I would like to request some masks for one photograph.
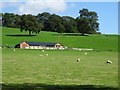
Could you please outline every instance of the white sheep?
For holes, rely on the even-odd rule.
[[[112,64],[112,61],[108,60],[107,61],[108,64]]]
[[[77,62],[81,61],[79,60],[81,59],[77,59]]]
[[[84,54],[87,55],[87,53]]]
[[[40,54],[40,56],[44,56],[42,55]]]
[[[48,54],[45,55],[48,56]]]
[[[44,52],[44,50],[41,51]]]

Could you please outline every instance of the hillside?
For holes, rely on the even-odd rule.
[[[14,28],[10,28],[2,27],[2,44],[5,45],[14,46],[14,45],[19,43],[23,41],[40,42],[59,42],[63,44],[64,46],[78,48],[91,48],[95,49],[104,50],[117,51],[118,49],[118,36],[116,35],[94,35],[84,36],[80,36],[77,34],[75,35],[71,34],[67,34],[65,33],[61,35],[55,32],[48,32],[42,31],[38,34],[35,36],[28,36],[28,32],[23,32],[21,33],[19,29]]]

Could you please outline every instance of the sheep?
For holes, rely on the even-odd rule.
[[[87,53],[84,54],[87,55]]]
[[[41,51],[44,52],[44,50]]]
[[[48,56],[48,54],[45,55]]]
[[[12,50],[15,51],[15,50],[16,49]]]
[[[40,54],[40,56],[44,56],[42,55]]]
[[[81,61],[79,60],[81,59],[77,59],[77,62]]]
[[[79,49],[79,51],[82,51],[82,49]]]
[[[107,61],[108,64],[112,64],[112,61],[108,60]]]

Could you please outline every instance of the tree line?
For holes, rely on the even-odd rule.
[[[90,10],[84,8],[78,12],[81,15],[76,18],[75,18],[68,16],[60,16],[55,14],[51,14],[47,12],[39,13],[39,14],[35,16],[35,15],[28,14],[20,15],[12,13],[5,13],[3,14],[2,12],[2,25],[3,27],[7,27],[20,28],[21,33],[24,29],[24,31],[28,31],[30,36],[32,33],[36,33],[36,34],[40,32],[41,31],[48,31],[57,32],[61,34],[64,33],[81,33],[81,35],[88,34],[94,34],[99,33],[99,28],[98,17],[97,13],[93,11],[88,11]]]

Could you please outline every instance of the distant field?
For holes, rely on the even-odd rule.
[[[54,51],[47,51],[43,52],[40,50],[28,50],[16,49],[16,51],[13,51],[13,49],[9,49],[5,48],[4,50],[3,48],[3,68],[2,72],[3,78],[2,76],[3,82],[2,80],[4,89],[5,87],[20,88],[18,87],[24,88],[28,87],[35,88],[34,90],[39,90],[36,88],[41,88],[49,90],[50,89],[55,90],[55,88],[64,89],[66,89],[65,88],[69,90],[71,88],[75,89],[82,88],[102,88],[99,90],[107,90],[105,89],[103,88],[109,88],[108,90],[112,90],[118,87],[118,59],[117,52],[107,52],[109,51],[99,52],[91,51],[87,52],[87,55],[85,55],[85,52],[77,51],[58,51],[60,50]],[[112,64],[108,64],[105,62],[109,59],[114,63]],[[79,57],[81,60],[80,62],[76,62],[76,61]],[[45,55],[48,54],[48,56]]]
[[[67,34],[59,35],[58,33],[52,32],[45,32],[43,31],[38,34],[36,35],[38,36],[20,36],[21,34],[24,35],[28,35],[28,32],[26,32],[20,33],[20,30],[19,29],[11,28],[2,28],[2,44],[5,45],[9,45],[14,46],[14,45],[19,43],[23,41],[39,42],[59,42],[63,44],[65,46],[77,48],[89,48],[103,50],[108,50],[117,51],[118,49],[118,36],[116,35],[108,35],[110,36],[104,35],[98,35],[82,36],[72,36],[71,34]]]

